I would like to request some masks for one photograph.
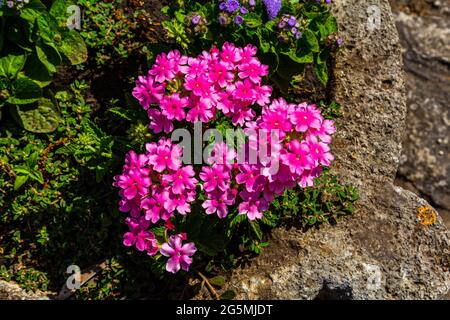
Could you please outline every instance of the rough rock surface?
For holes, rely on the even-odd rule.
[[[12,283],[0,280],[0,300],[45,300],[49,299],[43,294],[39,293],[32,293],[26,292],[22,289],[21,289],[19,285]]]
[[[407,103],[408,107],[406,132],[403,143],[403,152],[397,178],[397,183],[429,200],[439,211],[450,228],[450,75],[450,1],[417,1],[391,0],[396,17],[396,23],[404,51],[403,55],[406,73]]]
[[[345,48],[337,59],[335,91],[335,99],[344,105],[345,116],[340,119],[340,128],[332,145],[336,158],[333,171],[341,176],[343,182],[355,185],[359,188],[361,198],[356,214],[338,220],[337,225],[329,225],[307,231],[278,229],[273,234],[270,247],[248,266],[233,272],[228,287],[238,293],[238,298],[267,299],[434,299],[445,296],[450,287],[450,234],[439,216],[437,222],[429,227],[420,224],[417,217],[417,208],[428,203],[415,194],[393,185],[401,155],[401,143],[405,125],[406,101],[400,44],[388,0],[335,0],[334,7],[345,41]],[[374,17],[379,12],[381,21]]]

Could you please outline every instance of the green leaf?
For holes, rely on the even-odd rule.
[[[58,52],[53,47],[43,44],[37,44],[35,48],[36,48],[36,53],[38,58],[47,69],[49,73],[54,73],[58,70],[56,68],[60,63],[61,65],[61,58]]]
[[[225,284],[225,278],[222,276],[217,276],[215,277],[214,277],[210,279],[209,278],[209,282],[213,285],[220,287],[223,287]]]
[[[26,60],[26,55],[22,54],[10,54],[8,55],[0,58],[0,76],[12,78],[16,78],[18,73],[21,71],[25,64]]]
[[[48,85],[52,82],[53,78],[52,74],[49,71],[45,66],[39,59],[35,53],[27,58],[27,61],[24,70],[25,76],[26,76],[38,84],[42,88]]]
[[[72,5],[76,5],[76,2],[72,0],[55,0],[52,5],[49,11],[50,14],[58,21],[58,25],[61,27],[66,27],[67,20],[71,15],[72,14],[66,10]]]
[[[329,34],[330,34],[334,33],[338,31],[338,27],[337,22],[334,16],[330,15],[327,19],[325,23],[325,27],[327,28]]]
[[[42,97],[42,90],[40,86],[36,83],[30,79],[25,77],[21,77],[14,81],[12,85],[12,96],[6,101],[10,104],[29,104],[35,102]]]
[[[326,63],[322,63],[324,64],[316,64],[314,67],[314,72],[324,87],[325,86],[326,86],[328,82],[328,68]]]
[[[26,4],[22,10],[20,12],[20,17],[28,21],[32,22],[44,12],[46,11],[46,7],[45,6],[41,1],[37,0],[30,0],[28,4]]]
[[[225,292],[220,296],[221,301],[222,300],[232,300],[236,297],[236,293],[234,291],[230,290],[229,290]]]
[[[252,28],[256,28],[262,25],[262,22],[259,16],[256,14],[255,14],[250,13],[245,16],[244,23],[247,27]]]
[[[74,30],[67,30],[63,35],[62,39],[58,46],[59,51],[64,54],[65,57],[69,60],[72,65],[80,64],[86,61],[88,55],[87,48],[82,37]]]
[[[14,190],[16,190],[16,191],[24,184],[28,181],[29,177],[28,175],[17,175],[14,184]]]
[[[294,49],[290,49],[292,50],[288,52],[282,52],[282,54],[287,56],[293,61],[297,63],[302,63],[302,64],[306,63],[310,63],[314,61],[313,53],[309,51],[309,52],[305,50],[302,50],[298,53],[295,52]]]
[[[302,39],[303,38],[304,38],[308,44],[312,52],[319,52],[320,49],[318,41],[313,31],[306,29],[303,33]]]
[[[54,131],[58,127],[61,117],[59,111],[50,99],[42,98],[36,104],[32,105],[20,106],[16,106],[15,110],[18,117],[22,125],[26,130],[37,133],[48,133]]]

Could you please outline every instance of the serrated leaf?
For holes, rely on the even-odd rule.
[[[44,12],[46,11],[46,7],[45,6],[41,1],[37,0],[30,0],[29,3],[24,6],[20,12],[20,17],[26,20],[31,22],[33,21]]]
[[[12,96],[6,101],[10,104],[30,104],[35,102],[42,97],[42,90],[40,86],[36,83],[30,79],[25,77],[23,77],[14,81],[12,85]]]
[[[24,128],[29,131],[37,133],[47,133],[52,132],[58,127],[61,117],[59,111],[50,99],[45,98],[41,98],[36,104],[30,105],[20,106],[16,106],[16,112],[19,119]]]

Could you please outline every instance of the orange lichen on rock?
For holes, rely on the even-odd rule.
[[[429,205],[425,205],[420,207],[417,209],[417,215],[419,219],[419,223],[426,226],[433,225],[436,223],[437,218],[437,214],[434,209],[430,206]]]

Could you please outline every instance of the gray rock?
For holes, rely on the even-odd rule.
[[[14,283],[4,281],[0,279],[0,300],[49,300],[43,293],[37,293],[39,292],[33,293],[24,291],[20,286]]]
[[[248,266],[234,271],[227,286],[238,294],[238,298],[266,299],[436,299],[444,296],[450,288],[450,233],[438,215],[436,224],[429,226],[420,225],[417,216],[417,210],[428,203],[411,192],[393,185],[400,159],[402,138],[405,126],[406,104],[401,48],[388,0],[333,0],[335,10],[345,41],[345,49],[338,55],[335,73],[335,99],[343,105],[345,115],[339,121],[339,130],[333,143],[333,148],[336,158],[333,169],[345,183],[358,186],[361,198],[355,214],[338,220],[337,225],[326,225],[308,231],[277,229],[273,233],[269,248]],[[372,16],[380,12],[380,20]]]
[[[408,102],[407,125],[403,144],[404,148],[399,169],[397,183],[426,198],[440,211],[450,227],[450,81],[450,15],[445,15],[442,10],[450,8],[450,2],[442,2],[440,8],[442,12],[434,12],[420,16],[406,14],[402,11],[398,11],[396,15],[396,22],[404,52],[404,56],[406,75],[406,83]]]

